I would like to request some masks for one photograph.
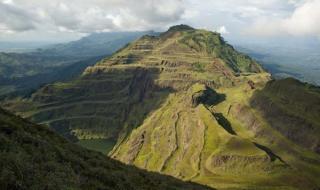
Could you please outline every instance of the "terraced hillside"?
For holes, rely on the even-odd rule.
[[[187,182],[183,182],[168,176],[163,176],[159,174],[147,172],[133,167],[124,165],[119,162],[106,157],[99,153],[87,150],[69,142],[45,127],[37,125],[8,113],[0,108],[0,171],[0,183],[1,189],[53,189],[108,189],[112,190],[121,189],[179,189],[188,190],[209,189],[207,187]]]
[[[123,48],[112,56],[87,69],[80,78],[68,83],[58,83],[46,86],[33,94],[31,98],[6,103],[5,107],[38,123],[45,123],[68,138],[109,154],[113,158],[152,171],[168,174],[184,180],[189,180],[221,189],[319,189],[320,157],[316,149],[305,146],[286,135],[279,127],[273,125],[269,117],[262,112],[264,105],[257,102],[260,93],[266,91],[270,80],[270,74],[266,72],[251,58],[234,50],[219,34],[203,30],[197,30],[185,25],[173,26],[159,36],[145,36]],[[314,127],[319,127],[319,123],[315,120]],[[287,133],[293,132],[289,125]],[[285,94],[290,96],[290,89]],[[278,112],[284,114],[285,109]],[[293,115],[285,115],[291,119]],[[276,118],[278,123],[282,118]]]

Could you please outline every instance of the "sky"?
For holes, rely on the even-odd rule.
[[[136,31],[149,30],[162,31],[166,30],[169,26],[182,23],[195,27],[219,32],[224,36],[231,39],[245,40],[249,38],[265,39],[274,38],[313,38],[320,39],[320,0],[0,0],[0,41],[54,41],[58,42],[74,40],[94,32],[121,31]]]

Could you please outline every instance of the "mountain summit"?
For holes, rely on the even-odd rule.
[[[158,36],[147,35],[127,45],[111,56],[99,61],[96,65],[87,68],[80,78],[71,82],[48,85],[34,93],[31,98],[12,103],[8,102],[5,107],[36,122],[47,124],[66,137],[79,143],[90,142],[113,158],[145,169],[171,175],[184,180],[189,180],[221,189],[272,189],[276,188],[291,189],[315,189],[320,185],[316,178],[320,173],[318,148],[320,144],[315,135],[319,133],[319,120],[313,116],[298,115],[289,110],[298,110],[294,105],[304,106],[314,104],[314,110],[318,110],[319,90],[298,85],[301,93],[310,97],[308,101],[302,101],[298,104],[288,104],[287,100],[293,103],[295,99],[288,89],[293,85],[283,81],[272,81],[270,75],[255,61],[248,56],[237,51],[217,33],[204,30],[199,30],[183,25],[171,27],[172,28]],[[311,129],[304,136],[292,135],[297,128],[291,126]],[[275,104],[279,105],[277,112],[262,108]],[[315,142],[303,143],[303,137],[313,137]],[[284,117],[291,124],[283,127],[281,122]],[[278,94],[282,94],[280,99],[275,98]]]
[[[189,26],[184,24],[179,24],[181,25],[176,25],[169,28],[167,32],[178,31],[182,32],[181,31],[195,30],[195,29]]]

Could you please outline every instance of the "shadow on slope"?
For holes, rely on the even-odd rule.
[[[104,156],[99,153],[87,150],[69,142],[45,127],[37,125],[13,115],[5,111],[0,108],[0,183],[1,189],[94,189],[111,189],[115,190],[119,189],[160,189],[189,189],[187,190],[210,189],[207,187],[188,182],[183,182],[175,178],[141,170],[132,166],[128,166]]]
[[[67,83],[58,83],[46,86],[34,93],[31,98],[23,101],[10,103],[6,104],[7,107],[19,113],[24,113],[23,116],[29,118],[34,122],[47,124],[56,131],[69,139],[74,141],[96,139],[108,139],[114,142],[121,142],[131,131],[135,127],[140,126],[147,115],[158,108],[164,101],[170,92],[174,92],[171,88],[164,86],[160,86],[155,83],[158,77],[160,71],[156,68],[130,67],[124,68],[103,68],[95,67],[89,72],[77,79]]]

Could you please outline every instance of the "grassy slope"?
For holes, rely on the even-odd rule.
[[[272,125],[276,129],[283,133],[287,137],[297,143],[313,151],[320,153],[320,119],[319,117],[320,109],[318,105],[320,105],[320,88],[314,86],[302,83],[297,80],[290,78],[287,79],[274,81],[269,82],[264,89],[256,93],[251,101],[251,105],[259,110],[267,119]],[[303,129],[300,125],[305,126]]]
[[[87,68],[82,77],[69,83],[56,84],[45,87],[33,94],[31,99],[6,104],[7,107],[37,122],[46,123],[64,135],[78,139],[109,139],[118,140],[110,155],[114,158],[149,170],[161,172],[181,178],[198,182],[222,189],[273,189],[277,188],[288,189],[312,189],[320,185],[317,181],[319,174],[319,156],[310,151],[302,149],[300,146],[289,140],[271,126],[261,113],[251,107],[250,100],[257,89],[262,89],[270,79],[270,75],[264,72],[258,64],[248,57],[235,51],[230,45],[226,44],[218,34],[202,30],[195,30],[189,27],[177,26],[157,37],[145,36],[125,47],[109,58],[100,61],[97,65]]]
[[[208,189],[208,188],[198,185],[180,181],[173,178],[143,171],[131,166],[127,166],[104,156],[100,153],[89,151],[67,141],[47,128],[43,126],[36,125],[13,115],[1,109],[0,110],[0,185],[2,189]]]

